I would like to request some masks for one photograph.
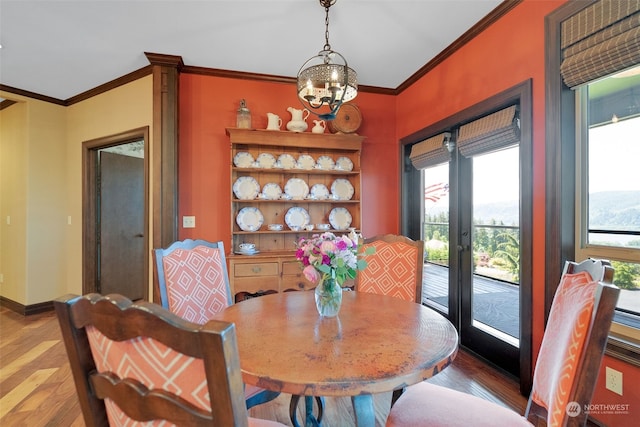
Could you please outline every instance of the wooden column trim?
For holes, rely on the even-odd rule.
[[[166,247],[178,239],[178,112],[179,90],[179,73],[184,64],[180,56],[165,55],[144,52],[151,64],[153,79],[153,118],[152,153],[153,175],[153,235],[152,240],[154,248]],[[158,298],[154,294],[154,301],[159,302]]]

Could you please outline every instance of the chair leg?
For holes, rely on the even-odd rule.
[[[318,414],[317,419],[313,414],[313,396],[305,396],[305,427],[319,427],[323,418],[324,406],[324,401],[323,397],[316,396],[315,398],[318,408]],[[297,419],[297,408],[301,395],[292,395],[290,405],[290,417],[293,427],[301,427]]]

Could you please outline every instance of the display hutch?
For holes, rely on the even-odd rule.
[[[352,228],[359,232],[361,225],[361,191],[360,156],[363,137],[355,134],[318,134],[303,132],[227,128],[231,146],[231,242],[228,257],[231,288],[234,295],[242,292],[260,294],[271,291],[304,290],[315,286],[304,278],[300,265],[295,258],[296,242],[300,237],[321,233],[316,225],[325,223],[334,234],[349,233]],[[249,255],[241,252],[241,243],[255,244],[255,252]],[[296,228],[311,224],[314,229]]]

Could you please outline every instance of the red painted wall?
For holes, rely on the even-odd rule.
[[[397,97],[397,122],[396,139],[400,139],[528,79],[533,80],[533,231],[533,327],[533,351],[536,356],[544,333],[545,197],[545,94],[544,17],[566,1],[542,1],[526,0],[462,48]],[[604,361],[593,402],[603,404],[629,404],[629,415],[596,413],[592,416],[608,425],[615,426],[638,425],[632,422],[632,413],[640,414],[640,369],[607,356]],[[624,378],[623,396],[619,396],[604,388],[604,365],[623,372]]]
[[[544,17],[565,1],[528,1],[517,7],[438,66],[418,82],[398,96],[398,120],[397,137],[401,138],[529,79],[533,79],[533,172],[534,176],[533,201],[533,236],[533,263],[537,267],[533,268],[534,355],[538,350],[543,333],[544,295],[545,176],[544,77]]]
[[[266,129],[268,112],[278,114],[283,120],[283,130],[291,117],[286,107],[302,108],[295,94],[295,85],[187,74],[182,74],[180,78],[179,133],[180,137],[179,160],[179,216],[196,215],[196,229],[179,229],[179,238],[201,238],[209,240],[221,240],[230,246],[232,221],[230,203],[231,192],[230,167],[232,160],[230,154],[230,143],[224,128],[235,126],[236,112],[241,98],[245,98],[252,115],[252,127]],[[399,150],[395,136],[395,96],[361,93],[354,101],[360,108],[363,120],[358,133],[365,136],[361,156],[362,178],[362,232],[366,237],[382,233],[397,233],[399,229],[399,174],[398,170]],[[306,122],[313,124],[311,116]]]
[[[533,235],[533,270],[534,355],[538,352],[544,329],[545,199],[544,17],[566,1],[562,0],[552,1],[526,0],[398,96],[360,93],[354,102],[359,106],[363,116],[363,123],[358,133],[366,136],[362,153],[363,232],[365,236],[399,232],[399,180],[400,174],[399,139],[528,79],[533,79]],[[231,213],[230,208],[230,145],[224,129],[235,125],[235,114],[240,98],[245,98],[252,112],[254,128],[266,128],[266,112],[278,113],[286,124],[290,117],[286,107],[300,108],[293,85],[185,74],[181,74],[180,90],[179,215],[195,215],[197,228],[180,230],[180,238],[200,238],[230,242]],[[629,405],[629,415],[596,414],[595,418],[611,426],[631,425],[632,415],[640,413],[640,398],[637,385],[640,381],[640,369],[611,358],[605,358],[604,363],[624,373],[624,396],[620,397],[605,389],[601,378],[593,402],[603,404],[623,403]]]

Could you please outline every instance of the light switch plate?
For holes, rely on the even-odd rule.
[[[183,216],[183,228],[195,228],[195,216]]]

